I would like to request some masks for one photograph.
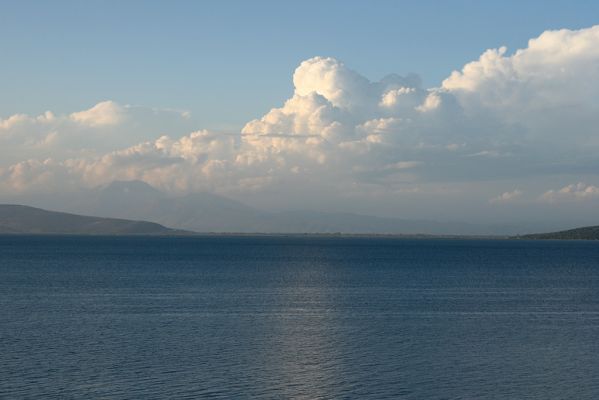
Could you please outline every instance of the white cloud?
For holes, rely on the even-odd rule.
[[[540,198],[541,201],[552,203],[561,202],[590,200],[599,198],[599,187],[579,182],[580,183],[568,185],[558,190],[550,190],[544,193]]]
[[[505,47],[488,50],[482,54],[479,60],[466,64],[461,71],[454,71],[442,84],[443,89],[454,94],[464,107],[476,109],[480,107],[491,109],[495,112],[506,112],[515,113],[514,117],[518,119],[525,118],[526,113],[533,111],[547,112],[550,117],[549,108],[559,108],[569,112],[566,107],[575,106],[598,105],[599,85],[595,84],[599,71],[597,64],[599,57],[599,25],[587,29],[547,31],[536,38],[530,40],[527,48],[518,50],[512,55],[508,55]]]
[[[5,168],[0,168],[0,193],[8,193],[13,194],[25,192],[51,192],[74,188],[81,185],[80,177],[70,177],[71,172],[68,167],[51,159],[41,160],[35,160],[31,159],[22,161]]]
[[[154,141],[145,142],[122,150],[115,151],[93,159],[75,159],[67,160],[64,164],[72,173],[77,175],[89,186],[95,186],[115,180],[143,180],[157,187],[172,191],[189,191],[213,189],[215,184],[227,184],[227,175],[230,168],[231,160],[234,156],[236,141],[232,136],[205,131],[194,132],[175,140],[167,136],[163,136]]]
[[[27,115],[23,114],[16,114],[4,119],[0,119],[0,129],[5,132],[6,132],[12,129],[20,124],[22,124],[29,121],[29,117]]]
[[[320,95],[326,99],[335,107],[350,109],[362,106],[369,91],[370,87],[370,83],[367,79],[355,72],[345,67],[344,64],[333,58],[315,57],[301,63],[293,75],[293,81],[295,88],[295,94],[298,96],[308,96],[314,93]]]
[[[403,87],[395,89],[391,89],[383,93],[381,100],[379,103],[380,106],[391,109],[397,107],[401,105],[409,107],[410,106],[414,107],[414,96],[413,96],[416,92],[416,88]]]
[[[377,188],[390,196],[406,192],[401,185],[431,184],[520,178],[556,174],[594,173],[599,157],[599,139],[596,128],[599,124],[599,25],[588,29],[549,31],[530,41],[528,46],[510,55],[506,48],[491,49],[447,78],[440,88],[423,88],[417,76],[390,75],[373,82],[334,58],[315,57],[302,62],[293,74],[294,91],[291,97],[262,116],[247,123],[239,133],[228,134],[180,129],[181,123],[193,123],[186,112],[120,105],[111,101],[101,102],[87,110],[61,116],[48,112],[38,116],[18,114],[0,120],[0,152],[4,184],[24,189],[28,182],[44,182],[53,177],[53,185],[60,186],[60,180],[92,186],[118,179],[141,179],[160,187],[173,191],[214,190],[258,190],[269,185],[293,185],[296,190],[301,184],[345,188]],[[514,190],[493,198],[492,203],[508,202],[520,196],[521,192]],[[546,196],[551,197],[564,196],[561,189]],[[481,197],[484,204],[497,190]]]
[[[93,127],[116,125],[122,122],[125,116],[125,113],[122,107],[113,101],[105,101],[98,103],[90,109],[70,114],[70,119],[79,123]]]
[[[424,103],[416,107],[416,111],[417,110],[421,112],[428,112],[437,109],[441,104],[441,98],[438,94],[433,92],[428,95],[425,100]]]
[[[513,201],[521,197],[523,193],[521,190],[515,189],[515,190],[503,193],[498,196],[491,199],[488,201],[492,204],[499,204],[508,203]]]
[[[32,159],[44,160],[50,158],[59,161],[74,157],[95,156],[159,136],[158,134],[166,125],[169,130],[177,131],[179,125],[188,125],[189,113],[172,110],[152,109],[145,107],[123,106],[111,101],[104,101],[87,110],[75,112],[68,115],[57,115],[50,111],[34,116],[23,114],[16,114],[0,120],[0,166],[5,166],[25,160]]]

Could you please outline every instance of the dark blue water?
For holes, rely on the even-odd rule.
[[[583,242],[460,240],[415,240],[351,238],[218,237],[186,238],[13,237],[0,237],[0,398],[88,399],[249,398],[338,399],[599,399],[599,243]]]

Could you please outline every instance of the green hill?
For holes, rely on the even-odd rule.
[[[0,233],[5,234],[86,234],[109,235],[151,235],[180,234],[185,232],[167,228],[159,224],[145,221],[135,221],[123,219],[105,218],[86,216],[50,211],[22,205],[0,205]]]
[[[517,238],[530,239],[548,239],[571,240],[599,240],[599,226],[591,226],[589,227],[584,227],[561,231],[548,233],[542,233],[523,235]]]

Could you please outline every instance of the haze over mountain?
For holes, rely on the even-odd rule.
[[[205,192],[189,194],[177,197],[170,196],[141,181],[116,181],[106,186],[63,196],[59,195],[41,197],[29,204],[50,209],[104,217],[151,221],[173,228],[198,232],[281,233],[368,233],[411,234],[461,234],[478,235],[523,233],[518,227],[502,226],[480,225],[456,222],[442,222],[393,218],[386,218],[348,213],[299,210],[291,210],[279,212],[269,212],[257,209],[226,197]]]
[[[101,218],[49,211],[33,207],[18,205],[0,205],[0,234],[87,234],[110,235],[152,235],[181,234],[185,232],[169,229],[157,223],[109,218]]]

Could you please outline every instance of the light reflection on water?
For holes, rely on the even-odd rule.
[[[0,398],[305,398],[414,399],[599,398],[599,358],[599,243],[561,242],[292,238],[152,238],[0,237],[0,362]]]

